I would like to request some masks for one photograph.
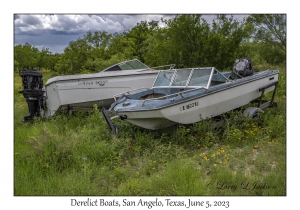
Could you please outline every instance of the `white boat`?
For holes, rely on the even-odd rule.
[[[42,78],[42,72],[30,70],[22,71],[20,74],[22,78],[24,90],[22,92],[27,101],[30,114],[24,118],[24,121],[29,120],[39,113],[44,117],[48,117],[52,116],[59,111],[67,110],[90,109],[95,104],[101,107],[109,107],[114,102],[113,95],[121,92],[130,90],[131,91],[142,87],[147,88],[151,87],[158,73],[155,69],[159,67],[150,68],[138,60],[134,59],[116,64],[98,73],[90,74],[85,74],[62,76],[57,76],[52,78],[47,81],[44,87],[42,87],[43,83]],[[165,65],[171,68],[175,65]]]
[[[111,129],[116,133],[116,126],[112,123],[112,119],[118,117],[131,123],[144,128],[154,130],[171,126],[175,124],[189,124],[197,122],[203,119],[214,117],[243,106],[255,99],[260,98],[257,108],[250,107],[244,113],[252,115],[266,107],[273,105],[274,96],[278,82],[279,70],[268,70],[260,72],[254,72],[250,58],[241,58],[236,60],[233,72],[220,72],[214,67],[175,69],[164,71],[160,71],[156,79],[152,88],[133,94],[129,91],[119,94],[114,98],[118,98],[111,106],[108,111],[103,108],[102,112]],[[262,96],[266,93],[274,90],[271,101],[262,103]]]

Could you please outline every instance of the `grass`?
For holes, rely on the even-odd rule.
[[[120,122],[122,126],[118,136],[112,135],[98,109],[89,114],[78,113],[71,116],[62,114],[50,119],[36,119],[28,124],[21,121],[28,113],[26,101],[18,92],[21,88],[21,79],[16,73],[15,77],[14,102],[14,195],[103,195],[125,195],[132,196],[141,195],[171,196],[183,195],[230,195],[244,195],[248,196],[267,195],[286,195],[286,78],[285,69],[280,69],[279,85],[275,100],[278,104],[277,108],[265,109],[265,113],[258,118],[252,120],[243,118],[241,111],[235,111],[225,116],[225,124],[216,130],[211,127],[211,120],[206,120],[187,126],[179,125],[166,129],[154,131],[143,129],[125,122]],[[49,72],[44,72],[45,80],[53,75]]]

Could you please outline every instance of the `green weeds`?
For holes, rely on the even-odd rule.
[[[285,72],[280,77],[278,90],[275,99],[279,107],[266,109],[264,114],[255,119],[243,118],[241,110],[233,111],[223,117],[224,121],[222,126],[215,128],[212,120],[204,120],[189,126],[178,125],[165,129],[153,131],[147,130],[122,121],[118,137],[112,135],[97,107],[90,114],[76,113],[71,116],[62,114],[50,119],[36,119],[32,122],[23,123],[21,119],[28,114],[26,102],[22,95],[18,93],[21,81],[17,74],[15,78],[14,119],[14,195],[155,195],[159,196],[180,195],[286,195],[286,107]]]

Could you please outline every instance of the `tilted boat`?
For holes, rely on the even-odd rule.
[[[84,74],[61,76],[57,76],[52,78],[47,81],[44,87],[43,86],[42,74],[40,71],[30,70],[22,71],[20,74],[23,84],[23,91],[21,91],[26,99],[29,110],[29,116],[24,117],[24,121],[33,119],[32,118],[36,115],[40,114],[45,117],[49,117],[52,116],[59,111],[67,110],[88,109],[93,108],[94,103],[101,107],[109,107],[114,102],[113,95],[121,92],[130,90],[131,91],[141,87],[150,88],[158,74],[157,68],[163,68],[164,66],[150,68],[138,60],[134,59],[116,64],[98,73],[90,74]],[[165,65],[171,68],[175,65]]]
[[[178,123],[183,124],[189,124],[197,122],[203,119],[214,117],[243,106],[256,99],[260,99],[257,107],[249,107],[245,112],[245,114],[253,115],[265,107],[272,106],[278,82],[279,70],[267,70],[260,72],[255,72],[250,58],[244,57],[236,60],[233,67],[233,71],[229,72],[220,72],[215,67],[193,68],[176,69],[160,71],[154,83],[152,88],[133,94],[129,91],[114,96],[116,100],[108,110],[102,108],[102,113],[111,129],[116,133],[116,127],[112,122],[113,119],[118,117],[131,123],[144,128],[153,130],[168,127]],[[274,90],[271,101],[262,102],[262,95]]]

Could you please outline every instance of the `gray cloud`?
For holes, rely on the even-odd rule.
[[[120,33],[133,27],[139,22],[143,20],[159,20],[163,15],[138,15],[134,14],[130,15],[109,15],[105,14],[73,15],[63,15],[59,14],[51,15],[44,15],[16,14],[14,17],[14,29],[15,35],[14,40],[15,44],[25,44],[26,42],[39,48],[46,47],[50,49],[51,51],[61,53],[65,47],[69,44],[70,41],[80,38],[88,31],[104,30],[110,33]]]
[[[15,20],[15,26],[18,27],[23,28],[23,27],[27,28],[28,27],[30,29],[36,28],[40,28],[42,27],[42,23],[39,17],[31,15],[25,15],[23,16],[17,16],[17,18]]]
[[[161,18],[168,19],[172,18],[176,15],[170,14],[165,14],[163,15],[157,14],[89,14],[85,15],[81,14],[78,15],[74,14],[67,15],[57,14],[34,15],[26,14],[16,14],[14,17],[14,44],[25,44],[26,42],[40,49],[43,47],[47,48],[54,53],[57,52],[62,53],[64,48],[68,46],[69,42],[83,37],[87,31],[105,30],[109,33],[121,33],[126,30],[129,30],[141,21],[149,21],[154,20],[160,22]],[[215,15],[211,14],[205,14],[203,17],[208,21],[206,22],[211,23]],[[247,15],[237,15],[238,19]]]

